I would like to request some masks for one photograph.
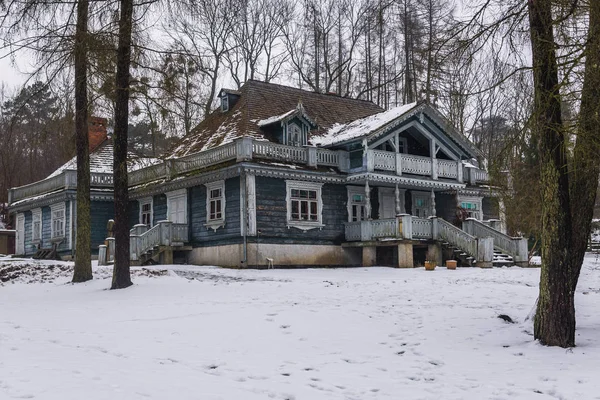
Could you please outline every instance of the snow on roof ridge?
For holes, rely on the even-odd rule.
[[[266,119],[260,120],[259,120],[257,124],[260,128],[261,127],[272,124],[272,123],[280,121],[289,116],[295,113],[299,109],[295,108],[291,110],[286,112],[286,113],[270,117]]]
[[[420,103],[415,102],[392,108],[388,110],[359,119],[353,121],[346,124],[335,124],[323,135],[311,139],[312,144],[324,146],[356,138],[370,133],[396,119],[415,107]]]

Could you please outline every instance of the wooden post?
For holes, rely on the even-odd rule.
[[[438,166],[436,156],[436,145],[434,139],[430,139],[430,147],[431,169],[431,173],[432,179],[437,180],[438,178]]]
[[[477,238],[477,247],[478,251],[477,258],[477,265],[482,268],[491,268],[493,265],[493,253],[494,247],[493,243],[494,239],[490,237],[491,238]]]
[[[431,190],[431,216],[436,216],[436,210],[435,193],[433,187]]]
[[[371,207],[370,188],[367,180],[365,183],[365,207],[366,219],[369,220],[371,219]]]
[[[314,146],[310,146],[308,145],[304,147],[307,149],[307,165],[310,167],[317,167],[317,148]]]
[[[236,162],[252,160],[253,155],[253,138],[245,136],[240,138],[236,139]]]
[[[395,187],[395,210],[397,215],[403,213],[403,210],[401,210],[400,205],[401,204],[400,199],[400,192],[398,184],[396,184]]]
[[[398,214],[397,217],[399,221],[399,228],[400,234],[402,239],[408,240],[412,240],[412,215],[406,214]]]
[[[457,179],[459,183],[463,183],[464,182],[463,173],[463,165],[461,160],[459,159],[457,162]]]
[[[396,153],[395,156],[395,166],[396,174],[399,176],[403,175],[402,174],[402,154],[400,153]]]

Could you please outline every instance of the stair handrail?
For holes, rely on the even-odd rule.
[[[478,253],[478,242],[477,238],[441,218],[436,218],[437,222],[437,239],[443,240],[459,249],[475,259],[477,259]]]
[[[523,263],[528,261],[528,256],[527,239],[520,237],[512,237],[489,226],[474,218],[468,218],[463,223],[463,230],[474,236],[481,238],[490,237],[494,239],[494,246],[500,250],[511,256],[516,263]]]

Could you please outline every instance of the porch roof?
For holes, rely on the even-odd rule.
[[[436,180],[425,178],[419,178],[378,173],[367,172],[350,175],[346,179],[347,183],[363,184],[367,182],[372,183],[378,183],[393,186],[397,184],[404,187],[419,189],[420,188],[444,190],[455,189],[462,189],[466,187],[466,184],[454,181]]]

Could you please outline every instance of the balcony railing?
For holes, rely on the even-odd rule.
[[[413,175],[429,176],[435,179],[442,178],[446,178],[474,184],[478,182],[486,182],[489,180],[487,172],[474,167],[467,167],[460,161],[445,160],[415,155],[376,150],[368,150],[362,168],[366,168],[368,172],[381,171],[392,172],[398,175],[408,174]]]
[[[57,175],[43,180],[26,185],[10,189],[9,192],[9,204],[13,204],[18,201],[63,189],[76,189],[77,185],[77,172],[72,170],[65,170]],[[110,173],[91,173],[91,179],[90,183],[92,188],[104,188],[113,186],[113,175]]]

